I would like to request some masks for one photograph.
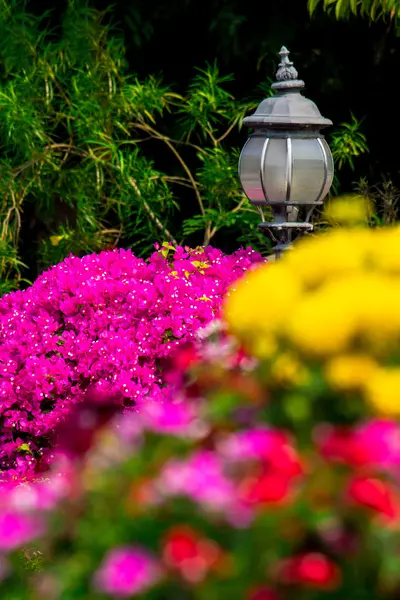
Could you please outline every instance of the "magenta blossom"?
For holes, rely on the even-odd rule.
[[[49,450],[53,447],[53,433],[70,414],[72,407],[81,403],[88,389],[117,398],[124,409],[140,406],[145,400],[166,401],[170,391],[164,376],[163,366],[177,349],[194,341],[198,330],[219,317],[222,299],[230,285],[262,258],[250,249],[240,250],[229,256],[211,247],[192,250],[180,247],[174,250],[164,248],[153,254],[147,262],[134,256],[131,251],[117,250],[88,255],[82,258],[71,257],[41,275],[29,289],[9,294],[0,299],[0,418],[2,425],[0,433],[0,480],[30,478],[47,468]],[[83,431],[79,443],[79,453],[87,446],[88,437]]]
[[[117,598],[123,598],[142,593],[143,592],[157,583],[161,576],[161,570],[156,560],[144,550],[139,547],[122,547],[111,550],[105,557],[98,571],[95,573],[94,582],[95,587],[101,592]]]

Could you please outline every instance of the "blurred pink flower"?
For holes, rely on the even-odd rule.
[[[237,484],[234,480],[229,478],[225,470],[227,466],[223,458],[213,451],[199,451],[182,460],[172,459],[166,463],[156,483],[158,492],[164,497],[185,496],[206,509],[220,513],[235,527],[241,528],[249,525],[254,515],[254,509],[239,497]]]
[[[0,514],[0,551],[11,551],[31,541],[41,535],[44,531],[44,525],[40,516],[10,510],[6,510]]]
[[[253,460],[260,461],[268,465],[270,469],[278,472],[290,478],[300,475],[303,469],[296,451],[286,434],[282,431],[265,427],[259,427],[234,433],[230,435],[219,444],[219,449],[222,455],[227,459],[234,462]]]
[[[163,468],[158,484],[162,493],[168,495],[184,495],[201,504],[215,510],[225,510],[234,502],[235,494],[235,487],[233,482],[228,479],[224,472],[224,464],[220,457],[212,451],[200,451],[183,460],[170,460]]]
[[[111,429],[123,443],[126,447],[131,449],[136,448],[142,443],[143,425],[142,419],[138,418],[138,413],[132,409],[131,411],[118,415],[114,418],[111,424]]]
[[[8,493],[7,504],[10,508],[19,512],[28,512],[53,510],[61,500],[66,497],[70,489],[67,481],[65,475],[61,474],[53,475],[45,481],[37,482],[31,482],[15,485],[9,488]]]
[[[283,443],[287,443],[286,436],[281,432],[265,427],[259,427],[253,429],[237,432],[230,435],[220,443],[220,451],[227,458],[234,461],[253,460],[265,460],[270,458],[277,446],[282,446]]]
[[[400,427],[398,423],[388,420],[374,420],[364,424],[359,427],[356,434],[359,444],[369,448],[370,456],[371,461],[384,467],[400,467]]]
[[[111,596],[122,598],[142,593],[147,589],[157,583],[161,576],[161,570],[157,561],[145,550],[139,547],[132,546],[130,547],[121,547],[111,550],[105,557],[99,569],[95,574],[94,581],[95,586],[102,592]]]
[[[149,401],[142,406],[140,413],[140,417],[143,421],[144,425],[149,429],[160,433],[169,434],[185,434],[189,432],[191,423],[197,417],[193,408],[188,402],[164,402],[160,403],[152,401]]]

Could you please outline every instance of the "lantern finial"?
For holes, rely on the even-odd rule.
[[[300,89],[304,87],[304,82],[298,79],[298,73],[296,69],[293,65],[293,62],[289,60],[289,50],[283,45],[279,53],[281,58],[276,75],[276,83],[272,84],[272,88],[278,90]]]
[[[297,80],[298,76],[298,71],[293,67],[293,62],[289,60],[289,55],[290,53],[286,47],[283,45],[279,53],[281,60],[279,64],[278,70],[276,74],[276,80],[280,82],[284,81],[293,80]]]

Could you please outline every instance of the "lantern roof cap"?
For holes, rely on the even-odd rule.
[[[300,92],[305,86],[304,81],[298,79],[298,73],[289,57],[289,50],[283,45],[280,52],[281,61],[276,74],[276,82],[270,87],[277,92],[261,102],[254,114],[244,119],[242,124],[255,128],[281,129],[286,128],[308,128],[319,129],[332,125],[332,121],[323,117],[315,103],[303,96]]]

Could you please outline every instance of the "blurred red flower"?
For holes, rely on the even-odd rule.
[[[274,589],[264,586],[260,586],[252,589],[247,597],[247,600],[278,600],[278,596]]]
[[[165,537],[163,551],[163,557],[166,564],[171,567],[178,570],[184,578],[193,583],[203,580],[209,570],[216,566],[222,556],[222,552],[218,545],[213,541],[203,537],[191,527],[185,526],[178,526],[170,529]]]
[[[284,474],[289,477],[295,477],[301,475],[303,472],[303,468],[296,451],[285,439],[283,443],[279,443],[275,444],[268,458],[270,464],[272,468],[282,474]]]
[[[331,589],[337,587],[340,582],[340,572],[338,568],[329,558],[322,554],[318,553],[308,553],[302,555],[290,558],[282,562],[279,568],[279,578],[283,583],[295,585],[297,584],[322,589]]]
[[[358,438],[353,430],[345,428],[336,428],[329,426],[321,426],[317,431],[317,444],[322,455],[326,459],[331,461],[340,462],[353,466],[359,466],[370,463],[370,457],[371,451],[368,445],[362,442]]]
[[[170,385],[176,385],[178,386],[183,384],[183,380],[189,368],[194,366],[194,364],[198,362],[199,358],[198,352],[193,342],[187,342],[174,351],[172,355],[159,361],[159,365],[163,369],[165,381]]]
[[[389,485],[385,482],[377,478],[358,476],[354,476],[350,482],[348,489],[348,497],[354,502],[369,508],[392,519],[398,514],[395,497]]]
[[[94,442],[95,437],[99,431],[103,429],[117,413],[122,411],[123,403],[123,398],[115,394],[113,395],[106,393],[102,394],[95,390],[89,390],[86,394],[83,402],[76,406],[71,411],[66,419],[59,424],[54,431],[54,442],[57,450],[71,458],[81,458],[90,450]]]
[[[239,490],[239,497],[245,502],[251,504],[260,504],[279,503],[286,499],[290,491],[290,485],[291,479],[286,474],[271,472],[254,477],[248,477],[243,481]]]

